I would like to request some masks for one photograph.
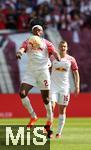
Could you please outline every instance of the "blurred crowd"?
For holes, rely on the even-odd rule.
[[[5,29],[10,29],[20,31],[28,31],[30,27],[30,20],[33,18],[37,17],[41,17],[44,21],[47,27],[49,26],[53,26],[57,28],[59,30],[63,29],[64,30],[68,30],[70,31],[75,29],[78,30],[83,27],[91,28],[91,0],[0,0],[0,30]]]
[[[0,0],[0,31],[10,29],[10,31],[12,30],[19,32],[28,32],[30,31],[31,23],[34,18],[41,18],[40,21],[42,18],[42,23],[46,29],[48,27],[52,27],[56,28],[55,32],[53,31],[55,30],[50,30],[54,28],[48,28],[48,29],[55,34],[52,35],[55,40],[56,36],[58,38],[55,33],[56,32],[58,31],[62,37],[64,39],[68,42],[70,51],[68,52],[75,57],[77,61],[79,66],[79,70],[81,78],[81,91],[84,92],[91,92],[91,32],[90,34],[91,28],[91,0]],[[16,92],[18,91],[17,86],[18,85],[20,80],[19,71],[19,67],[16,61],[16,58],[13,58],[14,54],[16,50],[13,50],[15,49],[14,42],[10,41],[4,37],[0,37],[0,63],[2,63],[2,68],[5,68],[4,67],[5,61],[7,65],[8,63],[8,79],[13,83],[14,87],[15,88],[11,87]],[[7,86],[4,88],[5,83],[2,82],[8,80],[3,80],[3,76],[7,74],[2,75],[4,74],[3,69],[1,69],[0,75],[1,73],[0,79],[2,87],[2,89],[0,86],[0,92],[7,91]],[[16,67],[13,67],[12,64],[12,59],[13,59],[14,66],[16,65],[17,66],[17,79],[16,76]],[[9,52],[12,49],[13,49],[12,58],[11,56]],[[7,43],[8,45],[8,51],[7,48]],[[18,82],[17,85],[14,83]],[[14,47],[12,48],[12,44]],[[9,86],[10,92],[11,90]],[[11,84],[6,84],[9,85]]]

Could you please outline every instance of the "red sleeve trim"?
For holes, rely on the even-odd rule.
[[[71,62],[71,67],[73,71],[78,70],[78,66],[76,61],[74,57],[72,57]]]
[[[20,48],[24,48],[26,52],[27,50],[27,44],[28,40],[27,40],[23,42]]]
[[[55,49],[55,48],[53,44],[47,40],[45,38],[45,42],[47,46],[48,52],[51,53],[56,50]]]

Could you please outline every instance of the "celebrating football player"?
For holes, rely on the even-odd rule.
[[[66,109],[70,99],[70,90],[71,88],[70,83],[70,79],[71,81],[73,79],[74,83],[75,94],[78,94],[80,89],[79,87],[80,82],[78,68],[77,63],[74,57],[71,56],[67,54],[68,49],[68,45],[66,41],[61,41],[59,45],[59,53],[61,58],[60,61],[58,61],[53,57],[55,56],[51,56],[52,65],[51,80],[51,85],[50,96],[52,103],[53,111],[55,107],[56,102],[59,106],[59,121],[58,128],[56,136],[58,138],[60,138],[62,133],[63,128],[65,123],[66,115]],[[72,77],[74,77],[71,79],[70,76],[70,75],[74,75]]]

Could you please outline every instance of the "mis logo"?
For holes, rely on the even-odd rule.
[[[41,145],[41,150],[43,149],[44,150],[49,150],[50,148],[50,141],[47,137],[46,134],[43,133],[44,129],[44,127],[42,126],[35,126],[31,128],[27,128],[26,126],[0,126],[0,149],[2,149],[2,147],[7,147],[4,149],[8,148],[9,150],[13,148],[13,150],[14,150],[15,147],[15,150],[16,150],[16,147],[21,147],[21,149],[23,145],[23,149],[25,145],[26,149],[27,150],[36,149],[37,147],[37,150],[38,150],[38,147],[39,149]]]

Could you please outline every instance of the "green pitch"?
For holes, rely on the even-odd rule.
[[[91,150],[91,118],[67,118],[66,121],[65,128],[64,126],[63,133],[61,139],[56,139],[55,136],[57,127],[58,119],[56,119],[55,118],[54,123],[53,127],[54,125],[53,131],[54,129],[54,138],[52,139],[51,140],[50,150]],[[28,123],[29,119],[24,118],[22,119],[0,119],[0,125],[26,125]],[[43,119],[39,119],[36,124],[39,125],[44,125],[46,121],[46,119],[42,118]]]

